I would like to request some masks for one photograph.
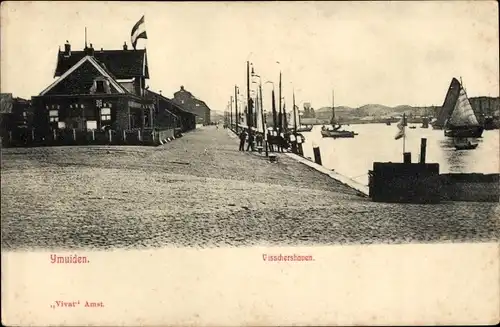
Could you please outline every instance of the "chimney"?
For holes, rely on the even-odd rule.
[[[94,49],[92,43],[89,44],[91,45],[87,48],[86,49],[86,55],[93,56],[94,56]]]
[[[66,42],[64,46],[64,55],[69,57],[71,54],[71,45],[70,45],[68,40],[66,40]]]
[[[126,42],[124,42],[123,49],[123,50],[127,50],[128,48]]]

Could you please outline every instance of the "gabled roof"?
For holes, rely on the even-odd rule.
[[[76,63],[71,67],[61,76],[44,90],[40,93],[40,97],[44,95],[67,77],[72,74],[75,70],[86,62],[90,62],[99,72],[103,76],[107,78],[112,86],[120,93],[128,93],[115,79],[109,72],[108,68],[101,66],[100,62],[97,62],[95,58],[91,56],[86,56],[82,58]]]
[[[141,49],[137,50],[95,50],[93,55],[99,62],[104,63],[111,73],[119,79],[125,79],[135,77],[144,77],[149,79],[149,74],[146,51],[145,49]],[[66,57],[62,51],[58,51],[58,58],[54,77],[61,76],[83,58],[87,55],[85,51],[71,51],[70,56]]]

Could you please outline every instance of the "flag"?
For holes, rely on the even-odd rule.
[[[397,125],[398,131],[398,132],[395,137],[395,140],[397,140],[405,136],[405,128],[404,130],[405,122],[405,114],[403,114],[403,116],[400,121],[399,121]]]
[[[136,48],[137,40],[140,38],[147,39],[147,36],[145,26],[144,16],[142,16],[140,20],[136,23],[132,29],[131,34],[131,42],[135,51]]]

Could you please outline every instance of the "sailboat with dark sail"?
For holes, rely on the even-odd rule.
[[[459,89],[457,98],[449,116],[445,123],[445,136],[449,137],[468,138],[468,137],[475,138],[481,137],[484,129],[484,127],[480,125],[469,100],[463,87],[462,83],[458,82]]]
[[[332,89],[332,117],[330,122],[331,126],[323,126],[321,130],[321,134],[323,137],[342,138],[354,138],[354,136],[359,134],[349,131],[341,130],[339,129],[343,126],[342,125],[338,123],[335,117],[334,98],[334,94]]]
[[[461,86],[459,81],[455,78],[453,78],[448,89],[444,102],[438,112],[435,120],[431,122],[432,128],[440,130],[444,129],[444,126],[446,121],[450,115],[458,98]]]

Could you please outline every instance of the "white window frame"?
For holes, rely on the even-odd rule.
[[[59,110],[49,110],[49,121],[52,122],[59,122]]]
[[[111,120],[111,108],[107,107],[103,107],[100,109],[100,113],[101,121],[106,122],[112,121]]]

